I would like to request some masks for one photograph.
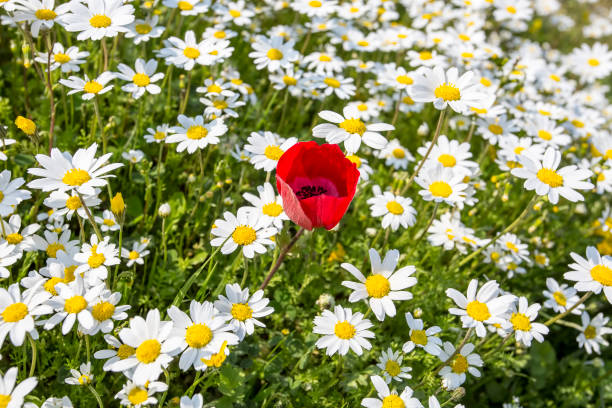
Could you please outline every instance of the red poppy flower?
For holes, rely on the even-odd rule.
[[[284,211],[292,221],[308,230],[319,227],[324,227],[329,230],[336,226],[345,213],[355,193],[360,174],[355,165],[345,157],[340,148],[334,144],[326,144],[318,145],[315,141],[297,143],[285,152],[278,161],[276,172],[277,188],[283,200]]]

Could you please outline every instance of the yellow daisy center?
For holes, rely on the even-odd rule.
[[[322,54],[319,57],[319,61],[322,62],[330,62],[332,59],[328,55]]]
[[[201,348],[207,345],[211,341],[213,337],[213,333],[211,329],[204,323],[194,324],[187,328],[185,338],[188,345],[192,348]]]
[[[438,197],[448,198],[452,193],[453,192],[451,186],[447,183],[443,181],[436,181],[432,183],[431,183],[429,187],[429,190],[433,196]]]
[[[366,129],[366,125],[359,119],[351,118],[345,120],[339,124],[339,127],[345,130],[351,134],[359,134],[361,137],[365,133]]]
[[[94,318],[100,322],[106,321],[112,317],[115,311],[115,306],[109,302],[104,301],[100,302],[93,306],[92,310],[92,314]]]
[[[596,281],[605,286],[612,286],[612,269],[604,265],[595,265],[590,271],[592,279]]]
[[[404,149],[400,148],[396,148],[392,151],[392,155],[396,158],[398,159],[402,159],[405,157],[405,153]]]
[[[93,251],[93,249],[92,248],[92,253],[88,259],[88,265],[93,269],[100,267],[106,260],[106,259],[103,253],[98,253]]]
[[[135,386],[137,387],[132,388],[128,394],[128,399],[131,404],[134,405],[142,404],[144,402],[148,399],[148,392],[143,388],[139,386]]]
[[[283,53],[279,50],[274,48],[270,48],[272,49],[269,49],[266,55],[271,60],[281,60],[283,57]]]
[[[560,291],[557,291],[553,293],[553,297],[557,304],[558,304],[561,306],[566,306],[567,302],[566,296]]]
[[[186,47],[183,51],[184,56],[190,59],[195,59],[199,57],[200,56],[200,52],[197,48],[191,47]]]
[[[454,167],[456,164],[456,160],[454,156],[447,154],[443,154],[438,157],[438,161],[445,167]]]
[[[415,344],[423,346],[427,344],[427,338],[425,330],[412,330],[410,334],[410,340]]]
[[[73,265],[66,267],[64,270],[64,277],[63,281],[67,283],[71,282],[75,280],[75,271],[77,267],[77,265]]]
[[[345,157],[351,162],[354,163],[357,168],[360,168],[362,163],[361,159],[356,155],[349,155]]]
[[[60,64],[63,64],[69,62],[71,59],[69,55],[62,53],[58,53],[53,55],[54,62],[56,62]]]
[[[52,243],[47,246],[46,252],[49,257],[54,258],[56,257],[57,251],[61,250],[65,250],[65,246],[58,242],[55,243]]]
[[[401,76],[397,76],[396,81],[401,84],[404,85],[410,85],[414,83],[413,79],[406,75],[399,75]]]
[[[141,24],[137,24],[135,27],[136,32],[141,35],[148,34],[150,31],[151,33],[152,27],[148,24],[145,23]]]
[[[206,137],[208,133],[208,130],[204,127],[200,125],[193,125],[187,130],[186,134],[187,138],[194,140],[199,140]]]
[[[135,354],[135,349],[127,344],[123,344],[118,348],[117,352],[117,356],[122,360],[123,360]]]
[[[283,210],[282,206],[275,202],[265,204],[262,209],[263,214],[273,217],[276,217],[281,214]]]
[[[226,37],[226,35],[225,31],[221,30],[214,32],[213,36],[218,39],[222,39]],[[234,81],[233,79],[232,82]]]
[[[549,141],[552,139],[552,134],[549,132],[545,130],[538,130],[538,134],[537,132],[538,137],[544,140]]]
[[[283,77],[283,81],[285,85],[290,86],[294,86],[297,84],[297,80],[294,78],[286,75],[284,76]]]
[[[541,168],[537,173],[537,178],[543,183],[548,185],[553,188],[562,187],[564,181],[562,176],[555,171],[551,169],[545,168]]]
[[[12,245],[16,245],[20,243],[23,239],[23,237],[21,234],[17,233],[11,233],[13,234],[8,234],[6,237],[7,242]]]
[[[23,319],[28,313],[28,307],[24,303],[18,302],[20,303],[15,303],[10,305],[6,307],[2,313],[2,317],[4,321],[10,323],[17,322]]]
[[[216,109],[221,110],[225,109],[228,107],[228,103],[225,101],[221,100],[217,100],[213,102],[213,104]]]
[[[454,359],[452,363],[451,364],[451,368],[452,372],[457,374],[461,374],[466,372],[468,368],[468,363],[467,358],[460,354],[458,354]]]
[[[178,8],[183,11],[189,11],[193,9],[193,5],[190,3],[186,1],[179,1],[178,4]]]
[[[64,282],[64,280],[58,277],[53,277],[48,280],[47,280],[43,286],[45,290],[54,296],[57,296],[57,292],[55,288],[55,285],[61,282]]]
[[[374,274],[369,276],[366,280],[365,285],[366,290],[369,296],[376,298],[382,298],[388,294],[390,290],[390,284],[389,280],[380,274]]]
[[[391,395],[384,397],[383,400],[382,408],[405,408],[405,404],[401,398],[398,395],[392,394]]]
[[[334,332],[337,337],[344,340],[348,340],[354,337],[356,330],[354,325],[345,320],[341,322],[336,323],[334,328]]]
[[[387,210],[391,213],[395,215],[399,215],[403,214],[404,211],[403,206],[396,201],[388,201],[386,205]]]
[[[483,86],[488,87],[492,85],[492,81],[487,78],[484,77],[480,79],[480,82]]]
[[[391,360],[388,360],[385,366],[385,370],[391,377],[395,377],[401,373],[401,368],[399,364],[395,361]]]
[[[56,12],[52,10],[48,9],[40,9],[35,12],[35,14],[36,18],[42,20],[47,20],[47,21],[55,19],[57,16]]]
[[[241,225],[237,226],[232,234],[232,238],[236,244],[241,245],[249,245],[256,240],[256,232],[252,227],[248,226]]]
[[[364,112],[362,111],[366,111],[368,110],[368,106],[366,104],[362,103],[358,105],[357,104],[357,108],[358,110]]]
[[[233,10],[229,10],[229,14],[234,18],[237,18],[241,16],[241,12],[239,10],[231,9]]]
[[[87,307],[87,302],[84,297],[79,295],[75,295],[65,301],[64,309],[68,313],[77,314],[83,310]]]
[[[115,225],[115,221],[112,219],[104,219],[103,221],[104,225],[108,226],[110,227]]]
[[[433,56],[431,52],[427,51],[423,51],[419,53],[419,58],[422,60],[428,60],[433,58]]]
[[[585,338],[588,339],[593,339],[596,337],[597,333],[595,326],[589,325],[585,328],[584,332]]]
[[[219,352],[214,354],[208,359],[202,358],[201,361],[205,363],[207,366],[212,367],[220,367],[225,360],[226,358],[225,349],[227,345],[227,341],[224,341]]]
[[[137,73],[133,76],[132,80],[134,84],[140,87],[145,87],[150,84],[150,77],[147,75],[143,73]]]
[[[556,82],[559,82],[561,79],[558,75],[552,74],[548,77],[552,80]]]
[[[600,63],[598,59],[592,58],[587,61],[587,62],[590,66],[595,67],[600,65]]]
[[[330,77],[326,77],[323,82],[327,85],[334,88],[339,88],[341,84],[340,85],[340,81]]]
[[[62,179],[62,182],[70,186],[80,186],[89,181],[91,177],[87,171],[80,169],[76,168],[72,168],[65,173]]]
[[[153,362],[157,359],[161,352],[161,344],[155,339],[151,339],[143,341],[136,350],[136,357],[140,362],[144,364],[148,364]]]
[[[525,149],[524,147],[520,146],[517,147],[513,150],[515,154],[520,155]]]
[[[509,6],[505,9],[511,14],[515,14],[517,11],[515,7],[513,6]]]
[[[503,132],[503,128],[500,126],[496,124],[490,124],[488,128],[490,132],[496,135],[501,135]]]
[[[84,374],[82,374],[78,379],[78,381],[81,385],[90,383],[90,377],[88,375]]]
[[[77,209],[82,207],[82,204],[80,199],[79,196],[72,196],[66,200],[66,207],[70,210],[77,210]]]
[[[135,260],[139,258],[140,256],[139,252],[135,251],[130,251],[128,255],[129,259],[131,260]]]
[[[506,247],[510,250],[516,253],[520,252],[519,251],[519,249],[514,243],[510,242],[506,242]]]
[[[322,2],[317,0],[313,0],[308,3],[310,7],[313,7],[317,8],[322,6]]]
[[[475,300],[467,304],[466,313],[475,320],[480,322],[488,320],[492,316],[486,303],[483,303]]]
[[[9,395],[4,394],[0,394],[0,408],[6,408],[11,400],[11,396]],[[0,0],[0,3],[8,1],[9,0]]]
[[[455,101],[459,100],[461,96],[460,91],[455,85],[447,83],[443,83],[434,90],[434,94],[436,98],[440,98],[446,101]]]
[[[528,331],[531,329],[531,325],[530,320],[525,314],[521,313],[514,313],[511,315],[510,322],[512,324],[515,331]]]
[[[95,14],[89,21],[91,26],[95,28],[105,28],[111,25],[111,20],[108,16],[100,14]]]
[[[231,313],[234,318],[240,321],[244,321],[251,318],[253,313],[252,308],[248,304],[244,303],[234,303],[232,306]]]
[[[283,154],[285,152],[279,147],[274,145],[270,145],[265,147],[264,155],[271,160],[278,161]]]

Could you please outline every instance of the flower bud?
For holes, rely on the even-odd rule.
[[[417,131],[417,135],[422,136],[426,136],[429,132],[429,128],[428,124],[424,122],[418,127]]]
[[[119,217],[120,216],[124,213],[125,209],[125,204],[121,193],[117,193],[111,200],[111,210],[115,215]]]
[[[169,204],[170,203],[164,203],[162,204],[161,204],[158,210],[158,215],[161,217],[165,218],[169,216],[170,214],[171,208]]]
[[[459,401],[465,396],[466,392],[465,388],[461,387],[458,387],[458,388],[454,390],[451,396],[451,399],[456,402],[457,401]]]
[[[34,135],[35,131],[36,131],[36,127],[35,123],[31,120],[22,116],[18,116],[15,121],[15,125],[27,135],[30,136]]]

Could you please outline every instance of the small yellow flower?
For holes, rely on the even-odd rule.
[[[116,216],[120,216],[124,213],[125,209],[125,204],[121,193],[117,193],[111,200],[111,210]]]
[[[31,136],[35,133],[36,129],[36,127],[35,123],[31,120],[22,116],[18,116],[15,121],[15,125],[26,134],[26,135]]]

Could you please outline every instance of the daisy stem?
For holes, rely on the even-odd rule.
[[[4,239],[7,235],[5,229],[4,222],[1,217],[0,219],[0,223],[2,234],[2,236]]]
[[[476,122],[474,118],[473,118],[471,122],[470,128],[466,139],[465,142],[468,143],[470,142],[475,130]]]
[[[166,389],[162,395],[159,401],[159,407],[163,407],[163,404],[166,398],[168,391],[170,383],[170,373],[166,370],[168,369],[163,369],[164,374],[166,379],[167,388]]]
[[[439,202],[436,202],[433,210],[432,215],[427,225],[421,232],[418,237],[414,239],[413,249],[412,250],[410,254],[411,255],[418,245],[420,241],[428,231],[432,224],[436,216],[439,205]]]
[[[500,237],[509,232],[513,230],[528,213],[537,200],[539,196],[535,194],[532,199],[528,203],[524,209],[515,220],[496,236],[485,245],[481,247],[476,251],[473,252],[462,260],[456,267],[459,268],[466,264],[471,260],[497,241]]]
[[[192,75],[192,71],[189,71],[187,77],[187,85],[186,83],[184,98],[180,106],[179,113],[179,115],[183,114],[185,110],[187,105],[190,92],[190,88]]]
[[[88,384],[87,386],[88,388],[95,398],[98,404],[99,408],[104,408],[104,406],[99,394],[97,392],[93,387],[92,385]]]
[[[33,339],[29,333],[27,333],[27,337],[29,341],[32,351],[32,356],[30,369],[29,374],[30,377],[34,376],[35,369],[37,360],[37,349],[35,341]]]
[[[164,216],[162,219],[162,246],[164,253],[163,258],[165,263],[167,259],[167,252],[166,241],[165,226],[165,222],[166,218]]]
[[[78,195],[82,205],[89,220],[94,230],[97,237],[98,237],[99,241],[102,241],[103,239],[102,235],[99,230],[97,225],[94,220],[89,208],[88,207],[85,202],[85,201],[80,192],[77,191],[77,195]]]
[[[154,221],[157,214],[157,209],[159,209],[161,198],[162,189],[161,178],[161,168],[163,156],[163,152],[164,142],[159,142],[160,146],[158,155],[157,168],[157,185],[156,200],[156,204],[154,208]]]
[[[123,223],[119,223],[119,239],[118,243],[119,257],[121,257],[122,244],[123,234]],[[117,264],[113,271],[113,274],[111,282],[111,287],[114,291],[114,289],[117,285],[117,275],[120,264],[121,263]]]
[[[271,268],[263,282],[260,287],[261,290],[265,289],[274,275],[280,267],[285,257],[289,251],[295,244],[304,232],[304,228],[300,227],[300,228],[291,240],[281,251],[278,258]]]
[[[108,50],[106,42],[106,37],[103,37],[101,42],[103,53],[103,67],[102,72],[104,72],[107,70],[108,66]]]
[[[89,336],[87,335],[85,335],[85,340],[86,350],[87,360],[89,363],[90,359],[90,343]]]
[[[564,312],[557,315],[551,318],[544,323],[545,326],[550,326],[556,322],[569,314],[580,305],[584,303],[593,293],[592,291],[589,291],[578,300],[580,301],[577,302],[571,307]]]
[[[48,50],[47,57],[47,67],[46,84],[49,95],[50,105],[50,114],[49,137],[49,155],[53,147],[54,135],[55,119],[56,113],[55,104],[51,82],[51,58],[53,46],[52,47],[50,33],[48,32],[45,37],[46,37],[47,46]]]
[[[300,54],[304,55],[304,53],[310,41],[312,34],[312,29],[309,29],[306,36],[304,43],[300,51]]]
[[[406,192],[420,171],[427,159],[433,148],[436,143],[441,131],[443,120],[444,122],[444,117],[448,108],[446,108],[442,110],[441,109],[437,124],[435,134],[425,155],[412,175],[403,188],[401,192],[402,196]]]
[[[240,286],[243,287],[244,287],[247,280],[249,271],[248,264],[248,260],[244,254],[243,255],[244,271]]]
[[[503,339],[499,346],[491,350],[484,355],[482,357],[483,361],[491,355],[502,350],[504,348],[508,341],[511,337],[513,333],[514,332],[509,332]]]
[[[395,124],[398,118],[400,105],[402,100],[402,96],[403,90],[400,90],[399,94],[398,95],[398,99],[396,103],[394,114],[391,124],[391,125],[395,126]]]
[[[103,124],[102,123],[99,107],[98,95],[96,94],[93,101],[94,103],[94,107],[96,119],[101,133],[103,145],[103,154],[106,154],[107,148],[107,142]]]
[[[204,160],[203,156],[202,149],[198,149],[198,153],[200,168],[200,177],[203,181],[204,175]]]

